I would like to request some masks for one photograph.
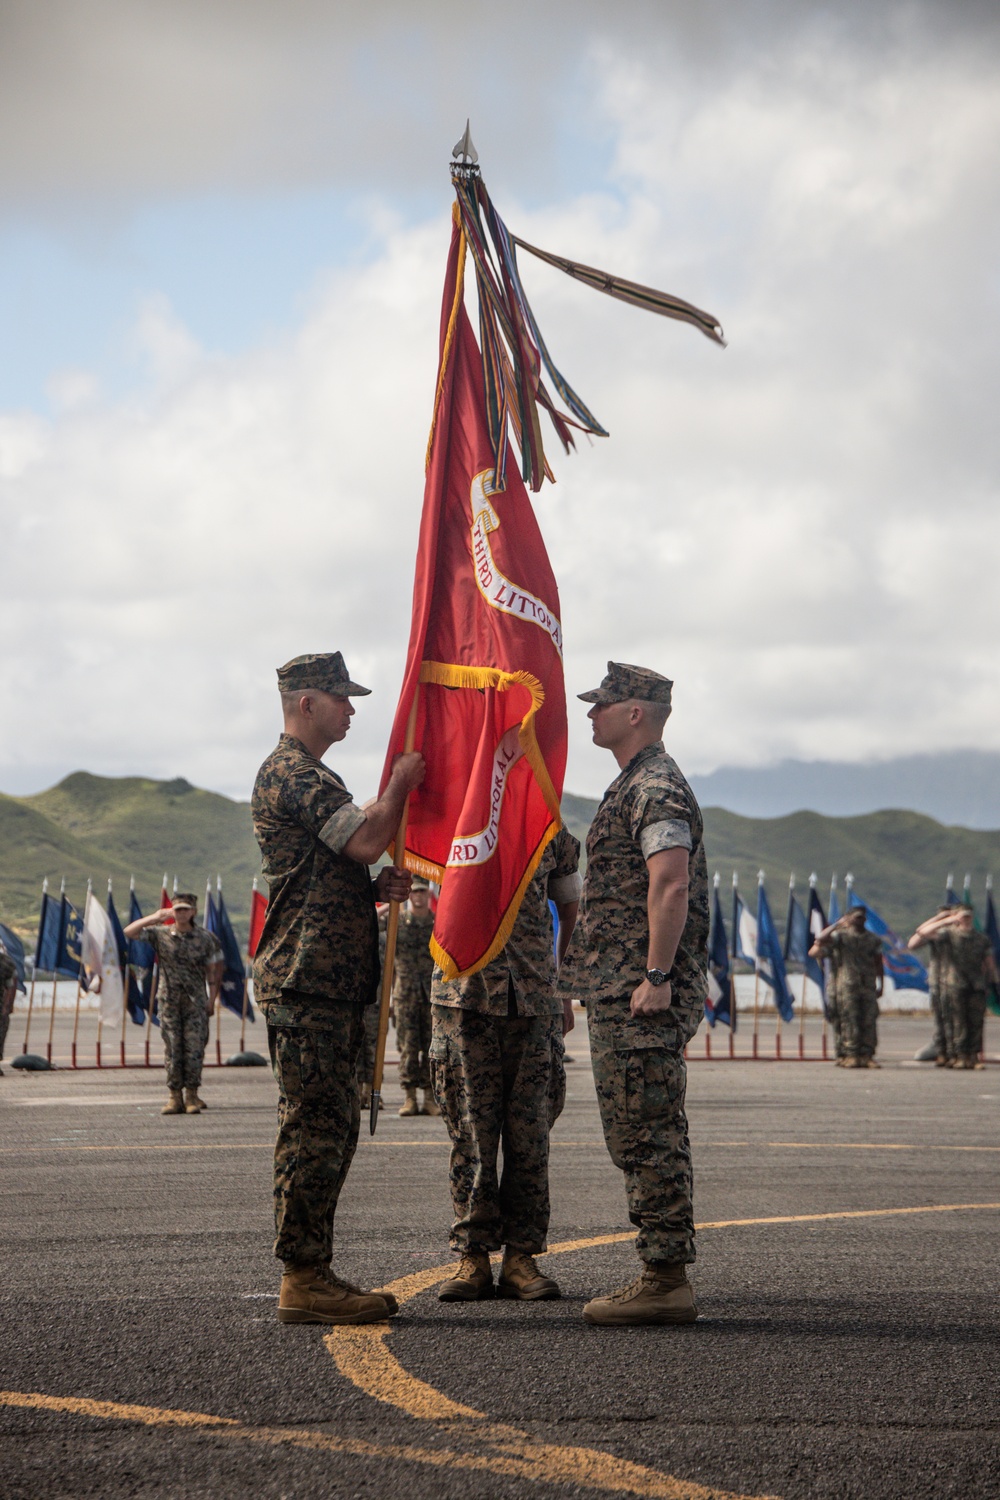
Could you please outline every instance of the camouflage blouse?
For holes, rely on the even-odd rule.
[[[834,991],[838,999],[861,995],[875,996],[877,981],[881,974],[881,942],[876,935],[865,930],[857,931],[847,928],[830,933],[821,946],[830,954]]]
[[[446,982],[435,967],[431,997],[433,1003],[495,1016],[517,1016],[561,1015],[562,1005],[555,992],[554,930],[548,900],[560,905],[578,899],[580,893],[579,842],[564,826],[549,843],[525,892],[512,932],[502,953],[482,970],[463,979]]]
[[[160,1005],[185,998],[207,1001],[206,982],[207,965],[223,962],[223,952],[215,936],[202,927],[195,926],[182,933],[173,925],[161,925],[143,929],[141,936],[155,951],[159,964],[158,1001]]]
[[[579,922],[559,980],[560,990],[592,1002],[614,1002],[609,1010],[617,1015],[646,975],[649,942],[647,858],[666,849],[681,848],[689,851],[688,915],[675,956],[671,1006],[685,1033],[694,1034],[707,993],[708,881],[701,812],[690,786],[660,741],[639,750],[607,790],[587,834],[587,863]]]
[[[251,801],[253,825],[271,895],[254,965],[254,994],[271,1020],[269,1006],[282,1005],[282,1023],[294,1024],[296,1018],[284,1014],[288,992],[322,1002],[328,999],[365,1003],[375,1000],[380,969],[375,898],[368,867],[343,853],[354,832],[364,824],[364,814],[353,802],[342,780],[294,737],[283,733],[277,746],[258,771]]]
[[[429,1001],[431,980],[434,964],[429,945],[434,926],[434,914],[429,910],[423,913],[404,911],[400,914],[395,954],[393,995],[395,1000]]]
[[[951,990],[970,990],[976,992],[985,992],[987,981],[985,966],[987,958],[991,951],[990,939],[983,933],[973,930],[963,932],[953,928],[947,932],[948,944],[947,949],[949,962],[942,975],[945,986]]]

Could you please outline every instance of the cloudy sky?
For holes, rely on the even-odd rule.
[[[0,790],[37,791],[70,770],[175,776],[244,797],[277,729],[273,668],[301,650],[342,648],[354,675],[373,687],[337,760],[359,798],[373,792],[403,666],[451,195],[446,163],[468,115],[491,192],[511,228],[536,244],[678,293],[720,317],[730,347],[599,297],[536,262],[523,269],[554,359],[612,435],[567,459],[549,443],[558,481],[536,499],[561,591],[569,689],[593,686],[609,657],[650,664],[676,678],[671,748],[692,773],[793,757],[858,760],[957,747],[1000,749],[998,638],[1000,289],[1000,30],[994,5],[586,3],[394,3],[390,0],[5,0],[0,25]],[[598,794],[614,769],[589,743],[581,706],[572,720],[568,789]]]

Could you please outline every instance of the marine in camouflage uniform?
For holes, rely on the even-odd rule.
[[[393,993],[393,1014],[399,1053],[399,1082],[407,1096],[400,1114],[438,1113],[431,1096],[429,1057],[432,1027],[430,994],[434,963],[429,946],[435,919],[429,908],[429,890],[427,882],[418,877],[414,879],[409,909],[400,913],[395,954]],[[417,1089],[424,1089],[425,1099],[423,1109],[416,1102]]]
[[[990,940],[984,933],[975,930],[971,908],[960,907],[954,923],[947,930],[949,961],[945,975],[942,998],[950,1019],[954,1042],[954,1067],[970,1069],[983,1066],[979,1060],[983,1045],[983,1033],[988,983],[997,978]]]
[[[532,1301],[560,1295],[557,1283],[539,1273],[532,1258],[545,1250],[549,1216],[548,1157],[550,1129],[565,1097],[562,1064],[563,1007],[555,992],[556,976],[550,898],[559,912],[563,948],[571,935],[580,888],[579,842],[563,827],[549,843],[525,892],[510,938],[500,956],[475,974],[448,983],[436,967],[432,983],[432,1034],[430,1064],[434,1093],[451,1137],[450,1183],[454,1217],[449,1241],[462,1258],[456,1276],[440,1288],[441,1300],[475,1300],[495,1294],[488,1252],[505,1248],[498,1290],[501,1295]],[[498,1153],[503,1150],[503,1175],[498,1177]]]
[[[629,1218],[638,1230],[636,1249],[646,1268],[639,1280],[607,1299],[596,1299],[584,1310],[589,1322],[612,1323],[692,1321],[697,1314],[684,1267],[695,1259],[691,1155],[685,1110],[686,1072],[683,1049],[698,1027],[707,991],[707,943],[709,924],[708,882],[701,813],[691,789],[659,737],[670,710],[671,681],[647,669],[611,662],[600,688],[578,696],[593,705],[594,742],[612,750],[622,769],[605,794],[588,832],[586,873],[577,933],[560,975],[560,990],[586,1001],[594,1076],[606,1144],[614,1164],[624,1172]],[[669,885],[676,939],[670,939],[662,916],[652,933],[649,918],[650,886],[655,874],[658,894]],[[676,941],[673,957],[654,967],[655,949],[667,948]],[[652,999],[666,983],[667,1004]]]
[[[17,969],[13,960],[0,943],[0,1060],[3,1056],[5,1043],[16,994],[17,980]]]
[[[140,938],[152,947],[158,961],[159,976],[156,994],[156,1007],[164,1049],[167,1087],[171,1095],[186,1094],[189,1114],[205,1107],[197,1097],[201,1082],[205,1050],[208,1042],[211,1005],[206,986],[210,978],[218,982],[212,968],[223,964],[224,956],[216,936],[193,923],[184,929],[177,925],[148,926],[141,930]],[[179,893],[173,898],[173,910],[195,909],[196,897]]]
[[[841,1049],[838,1060],[846,1067],[876,1067],[878,1000],[882,992],[883,972],[881,943],[877,936],[864,930],[865,907],[855,906],[836,924],[818,936],[814,948],[818,956],[830,959],[834,992],[839,1020]]]
[[[946,989],[950,959],[950,947],[946,928],[936,930],[932,929],[924,933],[921,929],[918,942],[911,939],[910,949],[929,948],[927,967],[929,997],[934,1023],[935,1064],[940,1067],[951,1065],[955,1056],[955,1041],[951,1010],[946,1000]],[[951,918],[955,909],[953,903],[940,906],[932,923],[944,917]]]
[[[349,698],[370,691],[352,682],[340,652],[296,658],[277,671],[287,729],[258,772],[251,800],[252,819],[271,896],[254,963],[254,991],[267,1025],[269,1050],[279,1093],[274,1169],[275,1254],[286,1266],[277,1310],[280,1322],[368,1322],[395,1312],[395,1298],[363,1293],[332,1273],[334,1214],[356,1148],[360,1119],[358,1057],[364,1041],[364,1008],[376,999],[380,971],[376,898],[405,899],[410,877],[390,867],[373,884],[366,861],[377,858],[391,838],[405,795],[422,777],[422,758],[414,754],[398,758],[383,797],[362,812],[339,777],[318,758],[347,732],[353,711]]]

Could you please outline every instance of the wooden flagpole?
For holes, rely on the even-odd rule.
[[[248,1003],[248,993],[249,971],[251,961],[250,948],[250,929],[248,929],[248,943],[247,952],[244,964],[244,972],[241,1017],[240,1052],[244,1052]],[[252,925],[255,906],[253,895],[257,890],[258,886],[257,877],[253,877],[250,916]]]
[[[33,1003],[36,980],[36,966],[33,962],[32,971],[32,977],[28,1000],[28,1009],[25,1030],[22,1047],[22,1054],[27,1054],[29,1037],[33,1010]],[[42,916],[44,915],[45,903],[44,899],[47,893],[48,881],[46,876],[43,880],[42,895],[43,899],[39,925],[39,938],[36,942],[36,959],[40,954],[40,942],[42,934]]]
[[[82,950],[81,952],[81,963],[78,971],[71,1053],[71,1066],[76,1069],[77,1063],[77,1044],[82,982]],[[88,878],[84,915],[83,930],[86,930],[88,912],[90,903],[93,898],[92,893],[92,882]],[[96,1049],[96,1055],[97,1067],[101,1066],[101,1020],[99,1011],[98,1030]],[[82,949],[82,933],[81,935],[81,951]]]
[[[759,983],[760,975],[758,955],[755,951],[754,963],[755,973],[754,1012],[752,1046],[752,1055],[755,1060],[758,1056],[759,1010]],[[764,870],[758,870],[758,944],[759,942],[759,915],[760,905],[759,892],[764,880]]]
[[[391,900],[387,925],[385,957],[383,967],[370,1108],[370,1134],[375,1134],[379,1113],[393,978],[400,902]],[[398,865],[405,855],[405,843],[408,821],[410,793],[404,802],[393,847],[393,861]],[[414,750],[416,723],[420,691],[419,682],[415,689],[407,724],[403,754]]]
[[[56,957],[56,962],[53,974],[51,1010],[46,1052],[47,1060],[51,1066],[56,1007],[58,972],[58,964],[60,955],[57,950]],[[62,876],[60,890],[60,917],[65,896],[65,877]],[[61,922],[60,924],[60,937],[61,935]]]
[[[216,1024],[216,1061],[218,1066],[222,1065],[221,1048],[221,985],[219,993],[215,998],[214,1009]],[[206,917],[207,919],[208,902],[211,897],[211,882],[209,877],[207,883],[206,906]],[[221,875],[217,874],[217,883],[216,888],[217,896],[221,895]],[[218,922],[218,903],[216,909],[216,918]]]
[[[121,977],[121,1042],[118,1048],[118,1060],[124,1069],[124,1029],[129,1018],[129,981],[132,976],[132,972],[129,968],[129,945],[124,945],[124,973]],[[108,900],[111,900],[111,876],[108,876]]]

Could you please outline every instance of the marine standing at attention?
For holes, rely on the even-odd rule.
[[[454,1217],[450,1240],[460,1259],[455,1275],[442,1284],[438,1298],[445,1301],[476,1301],[499,1296],[526,1301],[554,1299],[561,1294],[556,1282],[540,1273],[533,1257],[545,1251],[550,1209],[548,1175],[549,1133],[565,1097],[562,1033],[573,1025],[572,1011],[557,998],[552,918],[547,904],[551,898],[559,917],[559,957],[564,953],[575,924],[580,891],[579,842],[563,827],[549,843],[526,890],[510,936],[502,952],[479,972],[448,982],[436,968],[432,985],[431,1069],[434,1092],[451,1138],[450,1181]],[[499,1283],[495,1287],[489,1252],[504,1249]],[[503,1172],[498,1177],[498,1156],[502,1146]]]
[[[159,964],[156,1004],[164,1050],[169,1097],[162,1114],[197,1114],[207,1107],[199,1095],[205,1051],[209,1035],[209,1019],[218,997],[224,966],[224,955],[216,937],[196,924],[197,897],[189,893],[176,893],[171,906],[130,922],[123,930],[127,939],[140,938],[152,946]]]
[[[376,900],[405,900],[410,891],[410,873],[388,866],[373,883],[368,870],[393,840],[406,795],[424,779],[424,760],[418,752],[397,756],[384,795],[363,809],[355,805],[341,778],[321,762],[326,749],[346,736],[354,713],[351,698],[371,691],[352,682],[341,653],[299,656],[277,670],[285,730],[258,772],[251,800],[252,819],[271,895],[254,965],[254,992],[267,1024],[269,1052],[279,1089],[279,1125],[274,1157],[275,1256],[284,1263],[277,1315],[280,1323],[363,1323],[383,1319],[396,1311],[395,1298],[364,1292],[332,1271],[334,1214],[357,1143],[360,1119],[357,1061],[364,1033],[363,1008],[376,999],[380,972]]]
[[[611,1296],[590,1300],[583,1309],[586,1321],[598,1325],[692,1323],[698,1315],[685,1267],[695,1260],[691,1156],[685,1110],[686,1072],[683,1049],[698,1027],[708,990],[707,945],[709,922],[708,882],[701,811],[690,787],[662,743],[662,730],[671,709],[671,681],[648,669],[610,661],[600,688],[577,696],[590,704],[594,744],[612,752],[621,770],[604,795],[590,828],[579,927],[560,974],[560,991],[586,1001],[594,1076],[606,1144],[614,1164],[624,1172],[630,1221],[639,1228],[635,1246],[645,1268],[636,1280]]]
[[[428,881],[414,876],[407,910],[400,914],[394,967],[393,1012],[399,1056],[399,1081],[404,1090],[404,1103],[399,1112],[401,1116],[439,1115],[440,1111],[433,1098],[430,1079],[429,1052],[431,1037],[431,981],[434,965],[429,945],[434,925]],[[417,1089],[423,1090],[423,1105],[418,1104]]]
[[[878,1001],[882,994],[884,979],[881,943],[876,935],[865,930],[867,911],[862,904],[851,908],[836,922],[819,933],[809,950],[809,956],[818,959],[830,959],[833,984],[840,1029],[837,1065],[846,1068],[880,1068],[876,1060]]]

